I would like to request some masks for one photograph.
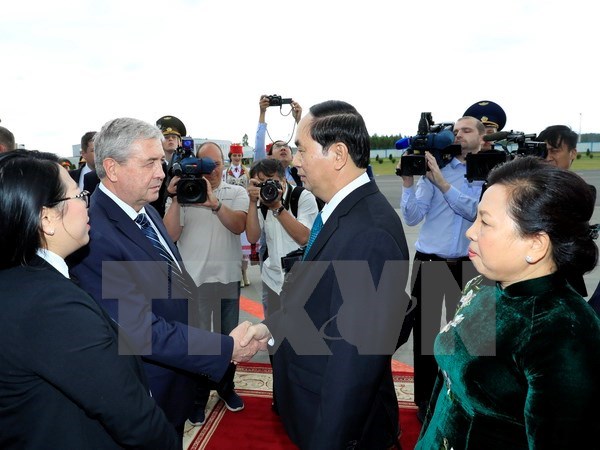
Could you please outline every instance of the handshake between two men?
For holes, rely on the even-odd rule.
[[[268,329],[263,323],[253,324],[249,321],[244,321],[237,326],[229,335],[234,339],[234,347],[232,355],[232,360],[235,364],[248,361],[260,350],[267,350],[267,342],[271,339],[271,335]]]

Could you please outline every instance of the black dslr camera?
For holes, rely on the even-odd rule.
[[[432,152],[441,170],[454,156],[460,154],[461,150],[460,145],[454,145],[453,123],[448,123],[434,124],[431,113],[429,112],[422,112],[419,122],[417,135],[411,138],[404,138],[396,142],[396,148],[399,149],[407,148],[401,159],[401,165],[400,169],[396,169],[396,175],[403,176],[425,175],[428,169],[425,157],[425,151]]]
[[[269,99],[269,106],[281,106],[284,104],[291,104],[292,102],[292,98],[282,98],[281,96],[277,95],[270,95],[266,97]]]
[[[465,176],[468,181],[479,180],[486,180],[490,171],[497,165],[520,156],[531,156],[546,159],[547,155],[547,147],[545,143],[536,141],[536,134],[526,134],[522,132],[507,131],[503,131],[484,136],[484,141],[493,141],[501,145],[503,150],[495,150],[481,151],[476,154],[468,154],[466,157],[466,172]],[[511,152],[508,148],[508,143],[513,143],[517,145],[517,149]]]
[[[169,171],[170,177],[177,176],[181,178],[177,185],[177,199],[180,204],[203,203],[207,200],[207,191],[206,182],[202,175],[209,174],[215,169],[216,165],[212,159],[208,158],[198,158],[194,157],[194,142],[192,138],[185,136],[182,140],[182,144],[174,153]]]
[[[261,200],[265,203],[271,203],[277,199],[279,195],[279,191],[282,187],[281,183],[277,180],[269,179],[259,184],[258,187],[260,187],[260,196]]]

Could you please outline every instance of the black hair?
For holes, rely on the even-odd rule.
[[[279,147],[283,148],[284,147],[288,147],[290,150],[289,142],[287,142],[283,140],[276,140],[265,146],[266,154],[269,156],[271,156],[273,152],[273,148],[276,144]]]
[[[285,169],[279,160],[271,159],[264,159],[257,161],[251,166],[250,171],[250,177],[255,178],[258,174],[262,174],[268,177],[272,177],[276,175],[281,179],[285,179]]]
[[[549,143],[552,147],[559,148],[563,143],[567,144],[568,149],[576,149],[578,138],[578,134],[570,129],[572,128],[565,125],[554,125],[548,127],[541,132],[537,138],[540,141]]]
[[[96,132],[94,131],[89,131],[84,134],[81,139],[81,149],[83,152],[87,152],[88,147],[90,140],[91,142],[96,134]]]
[[[45,247],[46,243],[41,230],[41,211],[44,206],[54,204],[66,195],[66,188],[60,177],[60,167],[57,163],[58,159],[55,154],[32,151],[17,150],[0,156],[0,236],[0,269],[21,265],[27,265],[38,249]]]
[[[331,100],[314,105],[310,109],[310,113],[313,117],[310,132],[311,137],[323,147],[323,153],[326,154],[330,146],[338,141],[345,144],[353,161],[357,167],[366,169],[370,161],[370,138],[363,118],[353,106],[343,101]]]
[[[494,184],[500,184],[507,187],[510,192],[508,212],[516,223],[520,234],[524,236],[531,236],[541,232],[548,233],[552,246],[552,256],[558,270],[566,275],[573,274],[583,274],[595,268],[598,258],[598,248],[593,240],[589,222],[594,211],[596,193],[594,189],[575,173],[555,166],[535,157],[518,157],[513,160],[496,167],[490,173],[488,179],[488,187]]]

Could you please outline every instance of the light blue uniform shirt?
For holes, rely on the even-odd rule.
[[[265,137],[267,128],[267,124],[259,122],[258,125],[255,140],[254,158],[254,162],[267,158],[266,152]],[[292,186],[296,186],[296,182],[292,175],[291,176],[290,166],[285,168],[285,175],[286,179]]]
[[[417,251],[449,259],[466,256],[469,242],[465,235],[466,230],[471,226],[475,219],[483,184],[482,180],[469,183],[465,177],[466,171],[466,165],[454,158],[441,171],[451,188],[444,194],[423,175],[413,187],[403,189],[400,206],[402,215],[407,225],[412,226],[416,225],[425,219],[415,245]]]
[[[267,124],[259,122],[258,125],[255,140],[254,157],[254,161],[258,161],[266,158],[266,148],[265,139]]]

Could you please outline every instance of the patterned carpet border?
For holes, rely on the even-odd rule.
[[[245,363],[238,365],[235,377],[236,392],[243,396],[268,398],[272,397],[272,385],[271,368],[269,364],[255,363]],[[200,450],[204,449],[215,432],[227,410],[224,405],[218,398],[215,392],[211,392],[206,411],[207,417],[206,423],[200,427],[194,427],[188,422],[184,430],[183,448],[189,450]],[[399,406],[408,409],[416,409],[413,400],[414,390],[413,377],[412,373],[394,372],[393,377]]]

